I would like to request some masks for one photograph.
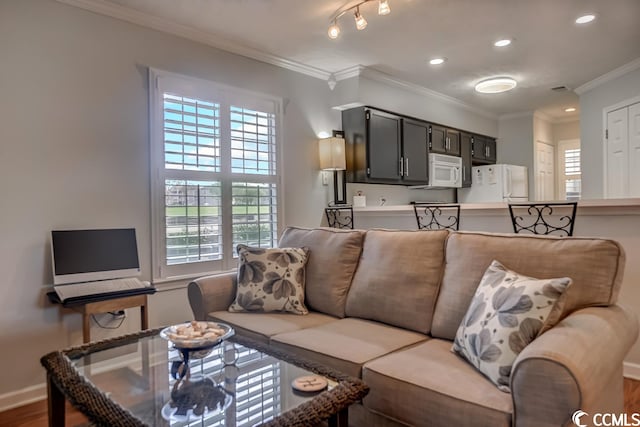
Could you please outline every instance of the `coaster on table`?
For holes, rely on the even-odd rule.
[[[327,380],[323,377],[318,375],[311,375],[307,376],[302,376],[297,378],[292,381],[292,387],[296,390],[306,392],[313,392],[322,390],[327,388],[328,384]]]

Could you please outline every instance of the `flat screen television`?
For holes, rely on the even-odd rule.
[[[53,261],[53,276],[55,285],[139,276],[140,270],[135,228],[119,228],[117,229],[65,230],[55,230],[51,232],[51,250]]]

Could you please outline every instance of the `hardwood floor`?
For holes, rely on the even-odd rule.
[[[0,413],[0,427],[44,427],[48,426],[47,406],[45,401],[40,401],[31,404],[16,408]],[[628,413],[640,413],[640,381],[625,379],[624,384],[625,411]],[[66,425],[69,427],[84,427],[88,424],[88,420],[81,414],[76,411],[67,404],[67,412]]]

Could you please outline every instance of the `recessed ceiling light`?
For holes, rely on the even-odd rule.
[[[499,47],[505,47],[511,44],[513,40],[509,39],[503,39],[496,41],[494,44],[494,46]]]
[[[585,24],[591,22],[595,19],[595,15],[593,14],[587,14],[577,18],[575,21],[576,24]]]
[[[508,91],[516,87],[517,83],[514,79],[506,77],[500,77],[496,78],[493,78],[482,81],[475,85],[475,89],[477,92],[490,94],[495,93],[499,93]]]
[[[567,109],[566,107],[564,111],[567,112],[575,112],[576,110],[576,108],[574,107],[568,107]]]
[[[446,58],[434,58],[429,61],[429,63],[432,65],[439,65],[443,64],[446,60]]]

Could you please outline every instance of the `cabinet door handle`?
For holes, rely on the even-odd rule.
[[[463,166],[462,172],[464,173],[462,173],[463,177],[463,183],[466,179],[466,166]]]
[[[402,156],[399,161],[399,164],[400,176],[404,176],[404,164]]]
[[[409,159],[407,158],[405,158],[405,176],[409,177]]]
[[[491,157],[491,151],[490,146],[487,146],[487,156],[488,158]]]

